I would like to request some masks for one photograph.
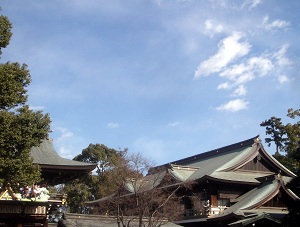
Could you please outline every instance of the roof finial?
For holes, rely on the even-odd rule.
[[[256,143],[260,143],[261,141],[260,137],[259,136],[253,141]]]
[[[277,178],[281,179],[282,175],[281,176],[281,171],[280,169],[277,175]]]

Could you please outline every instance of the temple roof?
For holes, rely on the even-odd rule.
[[[46,139],[37,147],[33,147],[31,150],[31,155],[34,163],[39,165],[42,171],[42,176],[44,180],[51,184],[56,184],[75,179],[81,176],[94,170],[97,164],[92,163],[88,163],[71,160],[64,158],[60,157],[57,152],[56,152],[52,143],[52,139]]]
[[[199,154],[172,162],[161,166],[155,167],[149,170],[150,175],[161,170],[163,166],[168,169],[170,173],[175,178],[181,181],[208,179],[208,178],[221,181],[243,182],[253,184],[259,184],[258,177],[262,177],[272,175],[279,172],[283,175],[285,180],[288,181],[296,175],[281,164],[274,158],[265,151],[258,136],[256,136],[247,140]],[[263,159],[266,163],[269,169],[265,169],[264,171],[253,171],[245,170],[241,168],[252,161],[256,158]]]
[[[282,176],[274,175],[268,178],[260,185],[247,192],[236,199],[236,203],[223,211],[220,214],[211,216],[209,219],[219,219],[231,214],[239,216],[245,216],[256,213],[261,213],[267,211],[267,207],[263,207],[264,204],[269,201],[276,196],[280,192],[288,197],[293,200],[299,200],[299,197],[293,193],[290,189],[286,188],[285,184],[282,178]],[[287,210],[283,211],[281,206],[279,210],[286,214]],[[275,210],[273,207],[273,213]],[[272,213],[271,211],[267,213]]]

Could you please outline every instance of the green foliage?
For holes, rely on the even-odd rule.
[[[92,181],[92,176],[88,177],[86,177],[79,179],[74,180],[70,183],[66,184],[63,190],[67,195],[67,203],[70,208],[70,212],[75,213],[81,213],[84,206],[84,202],[92,200],[94,198],[90,187],[89,186]]]
[[[2,15],[0,15],[0,54],[2,53],[1,50],[1,49],[6,47],[8,45],[12,35],[11,28],[12,30],[12,26],[8,18]]]
[[[268,120],[262,122],[261,126],[266,127],[266,134],[271,137],[264,140],[269,144],[272,142],[274,142],[277,148],[274,157],[284,165],[298,175],[292,181],[287,184],[287,187],[291,189],[299,198],[300,194],[300,177],[299,179],[300,171],[300,121],[296,121],[295,119],[300,116],[300,109],[295,110],[290,108],[287,115],[293,123],[283,124],[280,118],[272,117]],[[300,221],[300,200],[298,200],[293,203],[288,205],[289,213],[283,220],[282,226],[297,226]]]
[[[119,182],[124,182],[120,179],[123,177],[127,170],[124,166],[125,161],[124,156],[126,155],[127,149],[120,151],[110,148],[102,144],[90,144],[87,148],[83,149],[81,154],[77,155],[73,160],[86,162],[91,163],[97,163],[97,175],[90,176],[89,178],[85,177],[76,180],[65,185],[64,192],[68,195],[67,200],[71,210],[75,212],[80,212],[80,207],[83,207],[83,202],[91,200],[100,198],[108,195],[116,191],[119,186]]]
[[[105,171],[110,169],[117,165],[124,152],[126,152],[126,149],[122,152],[108,147],[102,144],[89,144],[88,148],[83,149],[81,154],[77,155],[73,160],[80,161],[91,163],[98,163],[97,170],[98,175],[102,175]]]
[[[288,139],[283,136],[285,135],[284,126],[281,120],[281,118],[277,118],[273,116],[270,119],[266,120],[259,125],[266,128],[266,135],[270,135],[270,138],[266,138],[265,141],[268,145],[269,147],[273,141],[274,142],[276,146],[276,152],[283,151],[284,147],[284,142]]]
[[[44,114],[40,111],[32,111],[26,103],[28,97],[26,87],[30,84],[31,80],[30,74],[25,64],[13,63],[8,62],[0,65],[0,187],[3,188],[9,184],[16,190],[19,186],[30,185],[41,180],[39,166],[34,164],[30,155],[30,151],[33,146],[37,146],[47,137],[50,127],[50,118],[48,114]],[[4,48],[8,45],[12,34],[11,29],[12,27],[7,17],[0,16],[0,48]]]
[[[271,143],[274,142],[276,146],[276,152],[274,157],[291,170],[296,173],[298,173],[300,166],[300,155],[299,151],[300,143],[300,121],[296,121],[295,119],[300,116],[300,109],[296,110],[289,108],[287,116],[295,123],[290,123],[284,124],[281,119],[282,118],[272,117],[269,119],[264,121],[260,124],[262,127],[266,127],[266,135],[269,135],[270,137],[265,139],[265,142],[270,146]]]
[[[21,67],[19,63],[12,63],[8,62],[0,65],[0,85],[1,83],[0,92],[0,109],[9,109],[15,107],[19,105],[23,105],[27,101],[27,97],[26,93],[27,91],[25,88],[30,84],[31,80],[29,72],[27,69],[27,65],[23,64]]]

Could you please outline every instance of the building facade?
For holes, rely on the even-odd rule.
[[[259,226],[269,222],[269,226],[279,226],[282,219],[288,212],[287,208],[289,204],[294,203],[300,199],[285,185],[297,176],[281,164],[265,150],[259,137],[255,137],[233,144],[172,162],[167,164],[151,168],[147,176],[140,180],[135,180],[134,187],[140,187],[143,191],[161,187],[165,190],[169,187],[171,192],[175,185],[186,184],[192,182],[193,186],[186,190],[176,192],[182,197],[179,207],[181,205],[181,214],[174,223],[187,227],[200,226]],[[133,187],[132,180],[125,185],[128,195],[132,195],[137,189]],[[88,202],[87,205],[96,206],[106,200],[104,197],[99,200]],[[170,183],[166,186],[167,178]]]

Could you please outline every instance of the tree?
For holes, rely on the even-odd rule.
[[[266,135],[269,135],[270,137],[265,139],[265,142],[270,146],[271,143],[274,142],[276,146],[276,152],[274,157],[291,170],[296,173],[299,173],[300,165],[300,155],[299,151],[300,141],[300,121],[296,121],[295,123],[290,123],[284,124],[281,119],[273,116],[269,119],[264,121],[260,124],[262,127],[266,127]],[[287,116],[292,120],[295,120],[295,118],[300,116],[300,109],[296,110],[292,109],[288,110]]]
[[[34,164],[30,155],[30,151],[33,146],[38,146],[43,139],[47,138],[50,127],[50,118],[48,114],[43,114],[42,111],[32,111],[27,103],[28,96],[26,88],[28,87],[31,81],[31,77],[26,64],[20,64],[16,62],[8,62],[4,63],[0,63],[0,185],[2,189],[9,185],[15,190],[21,185],[30,185],[41,180],[39,166]],[[0,53],[9,43],[12,34],[11,30],[12,26],[7,17],[0,15]]]
[[[118,226],[140,226],[138,227],[146,226],[151,227],[160,226],[166,223],[166,221],[174,220],[181,214],[182,210],[181,202],[186,192],[193,183],[189,182],[179,184],[168,172],[167,168],[156,169],[156,172],[145,176],[145,175],[152,166],[152,162],[145,158],[139,153],[126,157],[127,160],[125,169],[129,169],[131,171],[122,174],[122,181],[119,182],[119,188],[114,194],[102,199],[98,202],[99,211],[102,215],[104,213],[116,216]]]
[[[274,142],[276,146],[276,152],[274,157],[291,170],[298,175],[292,181],[287,184],[287,187],[291,189],[300,198],[300,180],[299,176],[300,172],[300,120],[293,123],[282,124],[281,118],[271,117],[270,119],[265,121],[261,123],[261,126],[266,127],[266,134],[271,137],[264,140],[269,144],[272,142]],[[289,213],[283,221],[282,226],[297,226],[300,220],[300,200],[298,200],[294,203],[288,205]],[[295,120],[296,118],[300,116],[300,109],[295,110],[291,108],[288,111],[287,115],[291,120]]]
[[[84,207],[84,202],[91,200],[97,199],[110,194],[118,188],[118,180],[121,175],[119,171],[127,171],[115,167],[120,166],[120,163],[125,161],[124,157],[127,153],[127,149],[121,150],[116,150],[108,147],[102,144],[90,144],[87,148],[83,149],[81,154],[77,155],[73,160],[86,162],[91,163],[97,163],[96,175],[92,175],[88,177],[84,177],[65,184],[64,191],[68,196],[68,203],[72,212],[81,212],[80,207]]]
[[[66,192],[67,196],[67,203],[70,209],[71,214],[72,213],[82,213],[86,210],[84,210],[85,207],[84,202],[88,201],[89,200],[93,200],[93,195],[90,187],[88,187],[92,184],[88,181],[93,181],[93,177],[91,176],[88,177],[84,176],[84,177],[76,179],[71,182],[64,185],[63,191],[64,195]]]

